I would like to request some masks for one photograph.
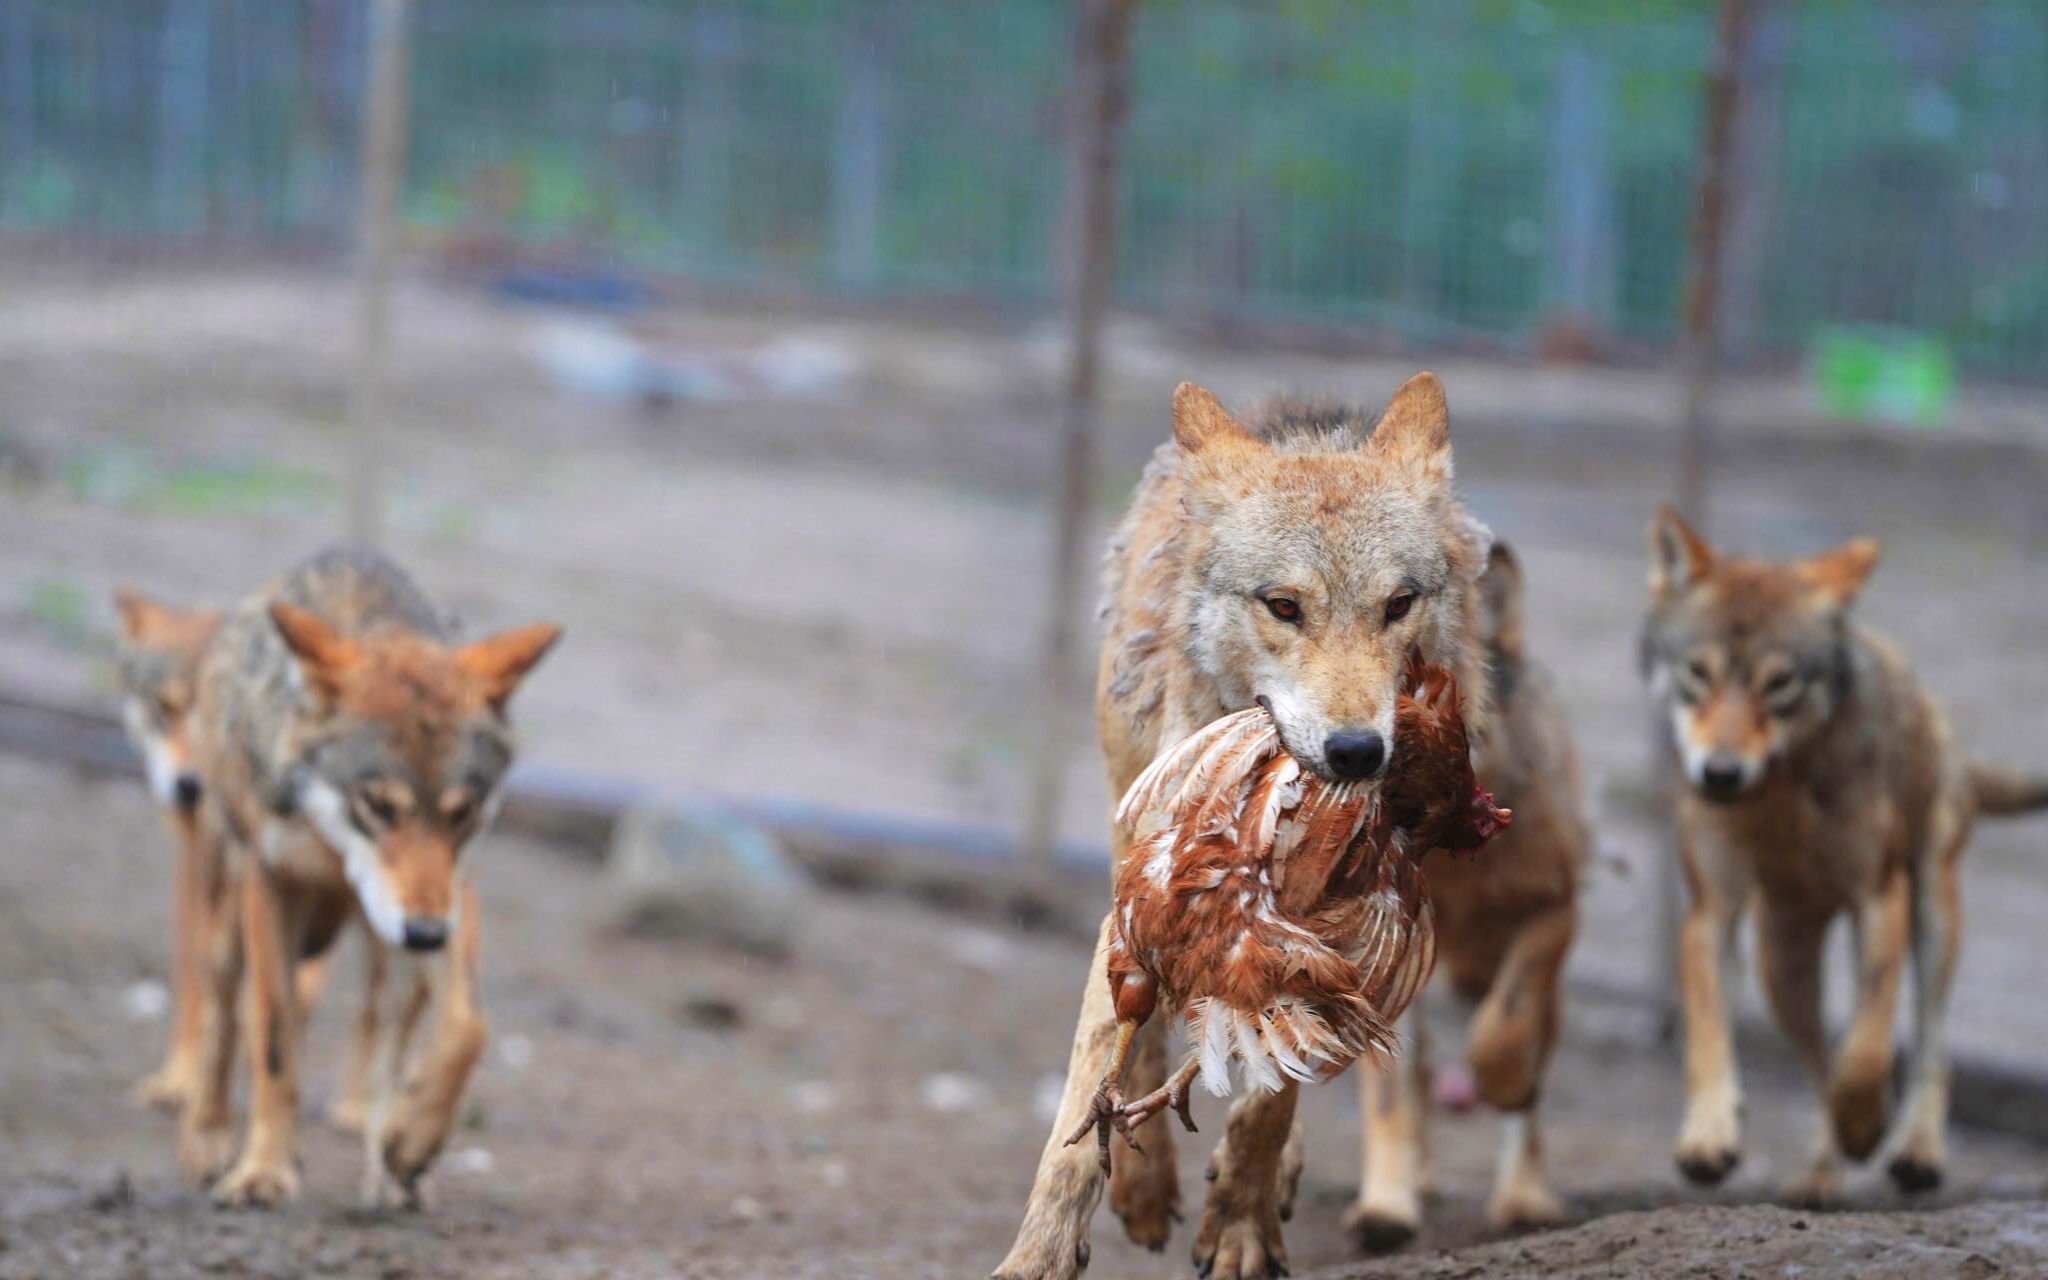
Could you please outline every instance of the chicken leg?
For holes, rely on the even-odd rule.
[[[1132,1135],[1133,1126],[1124,1112],[1123,1077],[1129,1047],[1141,1023],[1133,1019],[1119,1022],[1112,1054],[1101,1081],[1090,1103],[1089,1113],[1066,1141],[1065,1146],[1077,1145],[1093,1129],[1098,1139],[1100,1165],[1106,1176],[1110,1171],[1111,1129],[1117,1131],[1134,1151],[1143,1151]]]

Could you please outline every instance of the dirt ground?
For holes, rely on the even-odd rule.
[[[967,1277],[985,1274],[1008,1244],[1040,1141],[1087,952],[1078,941],[981,928],[892,898],[822,894],[811,901],[795,957],[777,965],[694,944],[619,941],[595,926],[600,877],[552,849],[500,835],[477,849],[486,914],[485,970],[492,1043],[423,1215],[366,1216],[351,1207],[360,1149],[309,1120],[303,1201],[279,1213],[218,1212],[176,1176],[171,1119],[130,1108],[122,1094],[159,1051],[162,1019],[136,1016],[134,984],[164,977],[165,848],[140,788],[0,758],[0,801],[10,834],[0,855],[0,1273],[7,1280],[208,1277],[836,1277]],[[1551,1167],[1578,1215],[1615,1214],[1576,1229],[1488,1244],[1478,1218],[1492,1164],[1493,1121],[1479,1114],[1438,1125],[1439,1198],[1420,1249],[1388,1261],[1359,1262],[1337,1224],[1354,1188],[1355,1096],[1347,1079],[1307,1095],[1310,1166],[1289,1240],[1298,1276],[2019,1276],[2048,1274],[2048,1152],[2011,1140],[1958,1132],[1951,1181],[1935,1212],[1807,1214],[1751,1205],[1800,1155],[1809,1118],[1798,1092],[1770,1075],[1752,1080],[1751,1150],[1731,1189],[1703,1199],[1680,1190],[1666,1147],[1679,1105],[1675,1063],[1610,1036],[1600,1010],[1574,1008],[1549,1099]],[[1163,1258],[1131,1247],[1106,1212],[1097,1220],[1092,1276],[1146,1279],[1188,1275],[1186,1228]],[[325,1101],[352,992],[344,975],[317,1015],[306,1109]],[[1892,1211],[1902,1203],[1874,1175],[1856,1183],[1855,1208]],[[1196,1194],[1205,1145],[1182,1141],[1183,1186]],[[1196,1120],[1212,1134],[1221,1114],[1204,1098]]]
[[[505,836],[483,850],[492,1049],[427,1216],[371,1220],[349,1210],[358,1154],[338,1134],[308,1133],[306,1202],[277,1216],[217,1215],[173,1176],[170,1123],[120,1102],[163,1030],[128,1011],[134,983],[164,975],[166,859],[139,790],[0,759],[0,1276],[978,1276],[995,1263],[1014,1228],[1064,1056],[1086,955],[1076,942],[973,925],[886,897],[818,897],[796,960],[780,967],[700,948],[610,941],[588,927],[597,879],[552,851]],[[495,302],[475,286],[414,278],[401,293],[387,448],[393,549],[476,630],[549,616],[570,634],[520,696],[527,760],[718,792],[1010,829],[1019,817],[1019,763],[1035,719],[1055,342],[1015,317],[899,315],[697,300],[618,323]],[[128,581],[176,599],[227,601],[330,538],[340,523],[348,292],[337,274],[298,266],[0,260],[0,690],[106,706],[110,588]],[[1858,1185],[1858,1213],[1802,1216],[1755,1206],[1804,1151],[1810,1120],[1800,1089],[1751,1070],[1751,1151],[1732,1188],[1699,1206],[1669,1167],[1680,1096],[1675,1063],[1643,1044],[1639,1011],[1578,1000],[1551,1081],[1551,1166],[1588,1227],[1488,1245],[1479,1224],[1494,1136],[1486,1116],[1446,1120],[1438,1157],[1444,1193],[1417,1253],[1361,1264],[1337,1226],[1355,1181],[1356,1100],[1347,1084],[1313,1092],[1309,1182],[1289,1237],[1298,1275],[2048,1275],[2043,1151],[2008,1139],[1960,1133],[1943,1209],[1909,1212],[1883,1185]],[[1791,375],[1733,379],[1715,527],[1745,546],[1792,554],[1871,531],[1887,546],[1865,612],[1903,641],[1978,750],[2047,767],[2048,457],[2036,444],[2048,397],[1976,393],[1946,434],[1860,432],[1818,421]],[[1653,871],[1668,845],[1646,809],[1644,706],[1632,654],[1643,586],[1643,526],[1670,474],[1669,384],[1660,374],[1437,360],[1451,395],[1461,485],[1527,564],[1532,649],[1556,670],[1586,763],[1601,845],[1570,970],[1584,985],[1641,991],[1654,977]],[[1966,864],[1967,935],[1952,1026],[1960,1053],[2038,1073],[2048,1008],[2038,993],[2039,921],[2048,915],[2048,823],[1983,827]],[[1123,320],[1115,332],[1098,521],[1111,520],[1165,424],[1169,388],[1192,375],[1236,403],[1280,387],[1376,401],[1414,361],[1226,348]],[[732,354],[793,342],[832,353],[848,372],[834,389],[651,408],[567,389],[548,360],[622,334],[660,354]],[[1105,801],[1084,708],[1073,707],[1065,836],[1098,849]],[[1184,1236],[1163,1259],[1136,1251],[1102,1218],[1091,1275],[1148,1279],[1187,1273]],[[315,1032],[330,1063],[346,982]],[[1183,1142],[1184,1186],[1198,1188],[1203,1146]]]

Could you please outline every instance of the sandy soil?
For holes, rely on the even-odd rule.
[[[194,1277],[965,1277],[985,1274],[1005,1247],[1030,1176],[1086,956],[1079,942],[980,928],[894,899],[824,894],[812,901],[794,959],[776,965],[693,944],[617,941],[593,925],[602,884],[588,866],[518,838],[490,837],[477,851],[486,907],[486,999],[494,1039],[423,1215],[366,1216],[351,1207],[359,1154],[353,1141],[308,1122],[303,1201],[279,1213],[217,1212],[176,1176],[170,1119],[129,1108],[122,1091],[153,1062],[163,1023],[133,1016],[131,986],[164,976],[164,848],[140,789],[0,758],[0,799],[11,833],[0,855],[0,1275],[5,1278]],[[1494,1123],[1484,1116],[1446,1118],[1437,1131],[1441,1194],[1420,1252],[1365,1264],[1337,1226],[1354,1184],[1355,1097],[1346,1080],[1307,1097],[1311,1164],[1289,1240],[1299,1276],[2031,1275],[2048,1270],[2047,1155],[2023,1143],[1959,1132],[1945,1212],[1817,1215],[1746,1206],[1798,1159],[1809,1122],[1799,1091],[1768,1075],[1752,1078],[1752,1149],[1733,1186],[1704,1207],[1679,1188],[1666,1145],[1679,1108],[1675,1063],[1612,1035],[1612,1017],[1591,1006],[1573,1008],[1549,1103],[1554,1176],[1581,1215],[1627,1211],[1569,1231],[1480,1246]],[[1185,1232],[1163,1258],[1130,1247],[1107,1214],[1097,1220],[1092,1276],[1150,1280],[1187,1274]],[[350,988],[348,955],[315,1025],[308,1111],[329,1089]],[[1873,1176],[1854,1185],[1857,1208],[1896,1210],[1899,1200]],[[1205,1145],[1180,1143],[1184,1187],[1197,1189]],[[1206,1098],[1196,1118],[1211,1133],[1221,1116]]]

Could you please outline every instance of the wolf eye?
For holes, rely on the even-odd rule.
[[[472,799],[466,796],[446,806],[444,810],[446,820],[450,826],[458,828],[467,826],[477,807]]]
[[[1692,680],[1700,684],[1707,684],[1711,682],[1711,674],[1705,663],[1697,658],[1688,662],[1686,668],[1686,674]]]
[[[1416,596],[1411,592],[1405,592],[1390,598],[1385,609],[1385,620],[1389,623],[1396,622],[1408,615]]]
[[[1266,597],[1264,602],[1272,615],[1279,620],[1292,624],[1298,624],[1303,616],[1299,603],[1290,598],[1278,595]]]
[[[374,824],[380,827],[389,827],[395,823],[397,815],[395,808],[387,797],[381,792],[363,792],[358,795],[358,807],[373,820]]]
[[[176,699],[166,694],[160,694],[154,700],[154,709],[158,717],[164,721],[176,720],[180,713],[180,706]]]
[[[1781,670],[1768,678],[1763,685],[1762,691],[1766,697],[1774,697],[1787,691],[1793,685],[1793,676],[1791,672]]]

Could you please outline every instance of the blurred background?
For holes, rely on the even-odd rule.
[[[1101,893],[1107,804],[1089,718],[1095,558],[1186,377],[1239,405],[1278,390],[1377,404],[1419,366],[1447,383],[1461,486],[1526,564],[1531,651],[1557,673],[1585,761],[1599,837],[1573,969],[1586,1023],[1649,1036],[1666,995],[1668,858],[1634,649],[1651,509],[1675,495],[1725,544],[1790,557],[1866,532],[1886,546],[1864,613],[1904,642],[1977,751],[2047,768],[2048,543],[2048,12],[2031,0],[1694,2],[1055,0],[429,0],[0,0],[0,698],[17,722],[8,801],[110,886],[134,884],[150,931],[159,865],[67,821],[81,804],[131,807],[128,834],[152,843],[139,787],[81,793],[47,773],[58,739],[33,726],[112,713],[111,588],[128,582],[176,602],[231,602],[303,554],[350,531],[380,541],[477,630],[548,617],[569,637],[518,700],[533,811],[600,815],[657,786],[733,807],[801,855],[863,884],[897,867],[942,907],[1002,885],[956,934],[941,968],[980,975],[967,1008],[1035,1007],[1042,1014],[977,1050],[934,1019],[918,1105],[1022,1091],[990,1160],[988,1224],[1013,1212],[1038,1142],[1031,1090],[1060,1068],[1085,949],[1008,930]],[[1982,826],[1971,858],[1956,1050],[2000,1080],[2038,1074],[2048,1015],[2029,977],[2048,881],[2039,825]],[[825,928],[916,954],[929,915],[888,906]],[[41,865],[15,899],[24,918],[86,893]],[[109,940],[131,977],[161,972],[160,938]],[[751,1190],[719,1212],[742,1224],[773,1220],[774,1198]],[[987,1224],[962,1230],[983,1267],[1000,1253]],[[513,996],[510,1017],[575,1038]],[[1643,1159],[1661,1171],[1668,1098]],[[1037,1006],[999,986],[1043,975]],[[105,982],[84,951],[66,981]]]

